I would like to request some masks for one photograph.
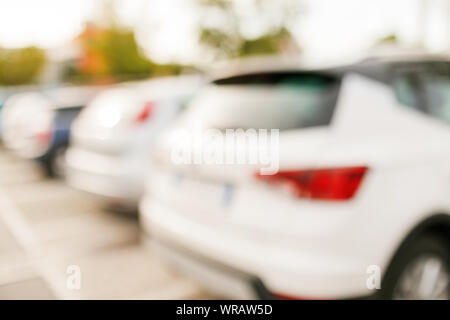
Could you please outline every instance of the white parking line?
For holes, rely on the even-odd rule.
[[[68,296],[68,291],[65,287],[66,280],[64,274],[61,270],[56,270],[53,264],[42,256],[43,251],[39,239],[34,233],[32,228],[23,214],[8,197],[0,187],[0,216],[12,234],[31,259],[31,264],[42,278],[46,281],[50,288],[58,299],[64,299],[68,298],[75,299],[80,299],[80,296],[76,292],[72,292]]]

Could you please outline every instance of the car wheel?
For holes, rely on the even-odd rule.
[[[422,237],[402,248],[395,257],[388,270],[383,281],[381,291],[381,297],[385,299],[394,299],[407,300],[411,299],[430,300],[441,299],[446,300],[450,300],[450,251],[443,240],[434,236]]]
[[[47,158],[43,164],[44,168],[48,177],[64,177],[65,173],[65,153],[67,148],[65,147],[60,147],[53,151],[51,155],[48,159]]]
[[[65,157],[67,149],[67,147],[61,147],[56,150],[56,151],[53,157],[52,166],[54,174],[59,177],[64,177],[66,172],[66,166]]]

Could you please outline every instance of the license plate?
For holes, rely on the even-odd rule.
[[[179,197],[184,198],[184,202],[187,204],[191,203],[197,207],[200,203],[208,210],[213,211],[218,207],[223,208],[227,208],[232,205],[234,192],[234,186],[228,183],[222,184],[200,179],[191,179],[193,178],[186,179],[184,175],[178,174],[173,176],[172,183],[173,187],[180,192]]]
[[[233,192],[234,190],[233,185],[229,184],[225,184],[223,188],[222,205],[223,207],[227,207],[231,206],[233,199]]]

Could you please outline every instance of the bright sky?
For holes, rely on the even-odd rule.
[[[416,41],[420,33],[419,23],[420,15],[424,11],[420,5],[423,0],[303,0],[305,12],[299,19],[293,30],[305,52],[310,55],[325,58],[351,54],[362,51],[376,39],[395,31],[403,40],[410,43]],[[85,22],[100,16],[101,0],[0,0],[0,46],[13,47],[36,45],[47,48],[61,46],[79,33]],[[195,40],[195,33],[198,13],[190,1],[184,0],[117,0],[120,18],[123,22],[136,28],[139,42],[154,58],[161,61],[175,59],[187,62],[196,60],[198,55]],[[440,49],[448,45],[449,29],[450,0],[428,0],[428,4],[435,4],[427,11],[429,16],[427,27],[427,43],[431,48]]]
[[[69,40],[81,30],[83,22],[90,17],[93,17],[95,12],[95,1],[89,0],[0,0],[0,45],[8,47],[17,47],[29,45],[36,45],[46,47],[58,46]]]

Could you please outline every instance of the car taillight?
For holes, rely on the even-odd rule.
[[[288,186],[297,197],[322,200],[349,200],[355,195],[368,169],[366,166],[359,166],[357,167],[347,167],[303,170],[281,171],[273,175],[266,175],[256,174],[257,179],[276,185]]]
[[[37,140],[40,145],[45,146],[49,144],[52,137],[52,133],[51,130],[49,130],[45,131],[37,132],[35,135],[36,140]]]
[[[155,103],[153,102],[146,102],[144,106],[139,113],[135,120],[136,123],[142,123],[146,121],[147,119],[151,117],[155,108]]]

